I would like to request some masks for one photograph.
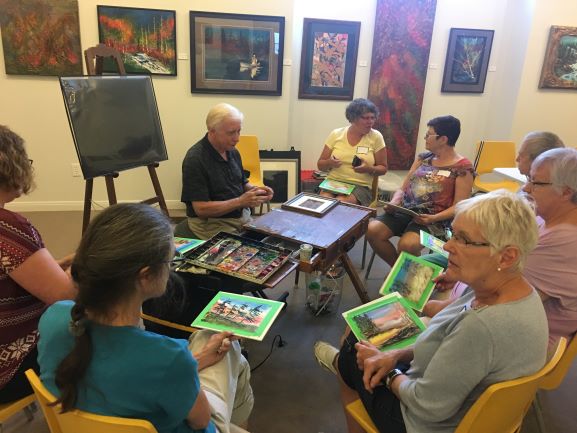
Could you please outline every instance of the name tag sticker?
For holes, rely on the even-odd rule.
[[[451,174],[452,173],[448,170],[438,170],[437,173],[437,175],[445,177],[449,177]]]
[[[369,150],[369,148],[365,146],[358,146],[356,152],[358,154],[365,155],[363,154],[368,154]]]

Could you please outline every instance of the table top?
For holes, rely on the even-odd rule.
[[[372,209],[340,202],[324,215],[320,217],[285,209],[274,209],[245,225],[245,228],[296,241],[300,243],[307,243],[319,248],[328,248],[364,219],[368,219],[374,212]]]
[[[526,183],[527,179],[525,175],[522,175],[516,167],[508,167],[504,168],[493,168],[493,172],[504,177],[508,179],[513,180],[521,184]]]

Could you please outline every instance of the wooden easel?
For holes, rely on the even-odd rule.
[[[84,53],[88,75],[102,75],[104,59],[110,57],[116,63],[119,75],[126,75],[126,73],[120,53],[118,51],[103,44],[98,44],[97,46],[86,49]],[[169,217],[169,213],[167,207],[156,171],[160,163],[154,163],[147,166],[156,196],[150,198],[142,201],[140,203],[151,204],[158,203],[162,211]],[[94,178],[86,179],[83,219],[82,232],[84,233],[90,221],[93,186]],[[104,176],[105,180],[109,204],[112,205],[117,203],[114,181],[119,175],[119,173],[114,173]]]

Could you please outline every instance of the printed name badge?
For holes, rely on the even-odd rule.
[[[356,152],[358,154],[359,154],[363,155],[368,154],[369,150],[370,149],[366,146],[358,146]]]
[[[437,175],[445,177],[449,177],[451,173],[449,170],[438,170],[437,173]]]

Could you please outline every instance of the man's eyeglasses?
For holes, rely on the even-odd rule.
[[[430,137],[437,137],[441,135],[437,134],[432,134],[426,133],[424,136],[424,138],[425,140],[429,138]]]
[[[459,234],[452,234],[452,235],[449,240],[453,240],[457,243],[464,246],[469,246],[480,247],[491,246],[491,244],[487,242],[479,242],[471,241],[464,236],[463,236]]]
[[[551,182],[541,182],[532,180],[530,176],[527,176],[527,184],[529,184],[533,187],[538,186],[544,186],[553,185],[553,183]]]

